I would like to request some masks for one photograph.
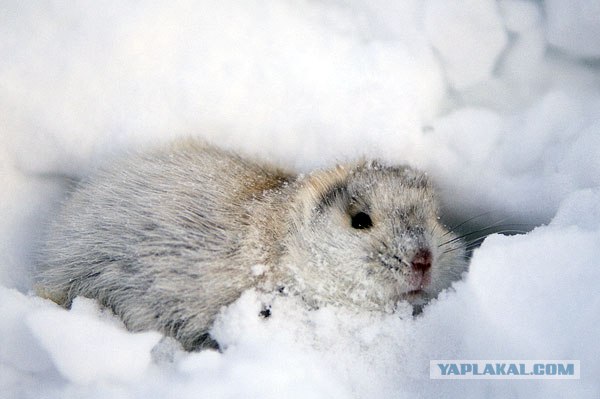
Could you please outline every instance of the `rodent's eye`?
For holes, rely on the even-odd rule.
[[[360,212],[352,216],[351,223],[353,228],[358,229],[366,229],[371,228],[373,224],[371,219],[369,215],[363,212]]]

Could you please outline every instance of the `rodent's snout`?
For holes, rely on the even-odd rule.
[[[424,248],[420,248],[413,258],[411,262],[412,269],[419,271],[424,272],[431,268],[432,259],[431,250]]]

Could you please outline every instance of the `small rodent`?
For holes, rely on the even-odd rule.
[[[180,341],[186,350],[197,349],[211,341],[207,332],[220,309],[236,300],[244,290],[251,288],[269,292],[283,292],[299,296],[312,307],[330,304],[368,310],[392,311],[401,299],[420,305],[458,279],[468,266],[463,243],[439,222],[437,201],[427,175],[406,166],[386,166],[374,161],[297,176],[190,139],[123,158],[80,182],[49,227],[45,241],[40,250],[34,281],[37,293],[67,307],[77,295],[96,299],[120,316],[128,328],[135,331],[155,329]]]

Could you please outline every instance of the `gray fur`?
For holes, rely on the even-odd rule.
[[[312,306],[332,304],[364,309],[390,311],[401,298],[417,303],[436,295],[467,269],[461,242],[438,246],[454,237],[437,221],[437,207],[433,190],[426,176],[408,167],[388,167],[373,163],[363,163],[297,177],[276,169],[194,141],[189,140],[152,151],[128,157],[107,167],[79,185],[49,228],[35,277],[37,293],[67,307],[76,295],[96,298],[122,318],[128,328],[134,331],[156,329],[181,341],[186,349],[200,348],[207,338],[207,331],[220,309],[237,299],[244,290],[253,287],[267,291],[282,290],[301,297]],[[416,297],[406,294],[415,289],[408,284],[411,270],[394,259],[411,259],[422,246],[430,248],[433,258],[429,282]],[[367,211],[373,220],[373,228],[358,230],[351,228],[351,213]]]

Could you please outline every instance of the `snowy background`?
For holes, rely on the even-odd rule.
[[[559,397],[598,398],[600,394],[599,328],[600,312],[600,1],[385,0],[103,1],[9,1],[0,4],[0,398],[241,398]],[[156,333],[131,334],[115,318],[90,300],[78,299],[70,312],[30,294],[30,254],[41,229],[65,191],[60,175],[81,176],[116,154],[184,135],[196,135],[225,147],[304,171],[365,155],[422,167],[436,180],[449,217],[458,221],[482,214],[472,228],[507,219],[529,231],[526,235],[488,237],[474,254],[470,272],[415,319],[403,308],[396,315],[351,314],[343,309],[326,308],[310,312],[292,298],[276,299],[270,319],[259,319],[260,296],[251,291],[223,312],[212,333],[227,350],[189,353],[178,351]],[[580,359],[580,381],[430,381],[429,359]]]

